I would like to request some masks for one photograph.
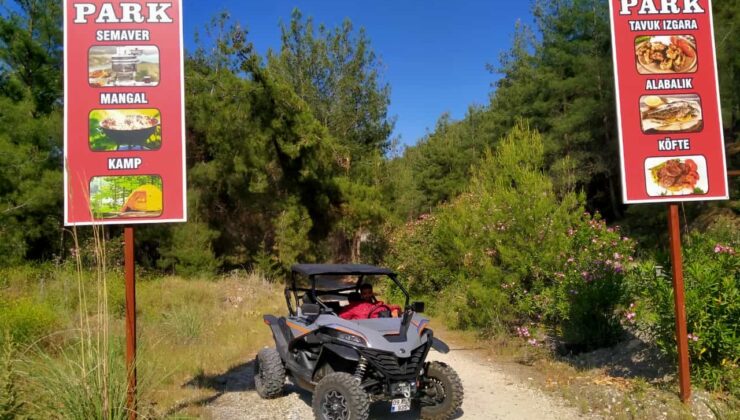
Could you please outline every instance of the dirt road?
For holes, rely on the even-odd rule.
[[[526,378],[515,378],[505,373],[493,363],[481,360],[475,352],[466,350],[457,350],[453,349],[449,354],[443,355],[436,352],[430,352],[430,359],[443,361],[451,365],[461,377],[466,393],[461,411],[456,418],[469,419],[571,419],[581,418],[577,410],[567,406],[562,402],[528,386]],[[252,366],[251,362],[235,368],[220,378],[223,386],[221,395],[211,402],[206,412],[209,417],[216,420],[249,419],[285,419],[298,420],[313,418],[311,407],[311,394],[289,384],[286,388],[286,396],[273,400],[263,400],[255,393],[251,371]],[[409,420],[418,418],[418,412],[391,414],[389,404],[378,403],[373,405],[371,411],[371,418],[376,419]]]

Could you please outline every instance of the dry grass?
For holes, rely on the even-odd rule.
[[[252,359],[258,350],[272,341],[269,329],[262,320],[262,315],[268,313],[282,313],[286,311],[280,286],[267,282],[259,275],[253,273],[235,272],[217,281],[201,280],[185,280],[175,277],[169,277],[154,281],[139,283],[137,291],[138,296],[140,357],[144,369],[148,369],[159,381],[152,394],[153,412],[157,417],[169,415],[186,416],[197,416],[201,414],[201,403],[218,395],[215,391],[194,386],[201,377],[221,374]]]
[[[281,285],[268,282],[261,275],[239,271],[214,279],[184,279],[176,277],[137,278],[138,346],[138,371],[142,388],[139,408],[143,417],[193,417],[201,415],[201,403],[217,395],[215,390],[191,386],[204,376],[216,376],[251,360],[259,349],[272,341],[269,329],[263,322],[262,314],[282,314],[286,312]],[[27,351],[38,363],[28,365],[39,367],[57,361],[66,366],[69,356],[66,352],[80,343],[80,331],[97,344],[99,333],[108,329],[113,360],[122,359],[125,340],[124,297],[123,275],[120,271],[107,271],[104,291],[99,271],[77,271],[74,266],[23,267],[0,270],[0,304],[23,299],[42,308],[53,308],[53,325],[44,326],[43,337],[33,339],[36,344],[20,343],[21,347],[38,350]],[[108,304],[96,303],[106,295]],[[107,317],[100,315],[106,309],[111,315]],[[31,372],[41,376],[44,372]]]

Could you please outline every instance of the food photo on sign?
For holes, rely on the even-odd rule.
[[[158,47],[149,45],[137,45],[107,46],[100,45],[91,47],[88,51],[88,74],[90,87],[133,86],[137,87],[158,86],[160,78],[160,56]]]
[[[673,157],[665,158],[659,157],[646,159],[645,164],[646,190],[649,196],[657,197],[664,196],[699,195],[706,194],[708,189],[706,159],[702,156],[688,156],[686,157]]]
[[[678,94],[676,95],[645,95],[640,98],[641,128],[643,132],[647,134],[668,133],[684,133],[701,131],[703,127],[703,120],[701,100],[698,94]]]
[[[693,73],[697,71],[698,58],[695,38],[690,35],[661,35],[657,36],[643,35],[635,38],[635,49],[637,69],[640,74],[660,74]]]
[[[90,112],[89,119],[89,146],[92,151],[123,151],[127,150],[148,151],[160,149],[162,142],[161,113],[158,109],[97,109]]]

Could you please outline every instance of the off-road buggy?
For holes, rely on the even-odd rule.
[[[265,315],[264,320],[272,332],[276,347],[261,349],[254,363],[255,388],[262,398],[274,398],[282,394],[286,375],[298,386],[313,393],[313,411],[316,418],[324,420],[358,420],[368,418],[370,402],[390,401],[390,412],[406,411],[416,407],[424,419],[447,419],[452,417],[462,404],[463,392],[461,381],[453,369],[444,363],[425,361],[430,348],[446,354],[450,347],[432,335],[428,319],[419,315],[425,306],[420,301],[409,305],[409,295],[392,270],[367,265],[297,264],[291,268],[291,275],[284,292],[290,316],[284,317]],[[352,292],[358,292],[364,283],[379,285],[379,280],[392,281],[405,298],[404,311],[394,318],[389,306],[379,303],[372,308],[373,319],[344,320],[338,316]]]

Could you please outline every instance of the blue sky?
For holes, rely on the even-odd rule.
[[[364,27],[376,53],[381,58],[384,68],[384,78],[391,86],[390,115],[397,117],[394,135],[405,145],[415,144],[428,130],[432,130],[441,113],[449,112],[455,120],[462,118],[471,104],[487,104],[491,83],[497,77],[484,69],[487,63],[495,64],[500,53],[509,48],[516,19],[531,23],[530,2],[526,0],[477,0],[463,1],[441,0],[259,0],[184,0],[184,29],[187,47],[191,49],[194,30],[206,24],[216,12],[224,10],[248,29],[250,40],[262,55],[270,48],[277,49],[280,44],[279,21],[289,22],[291,10],[298,7],[304,15],[313,17],[315,22],[334,27],[348,17],[357,28]]]

